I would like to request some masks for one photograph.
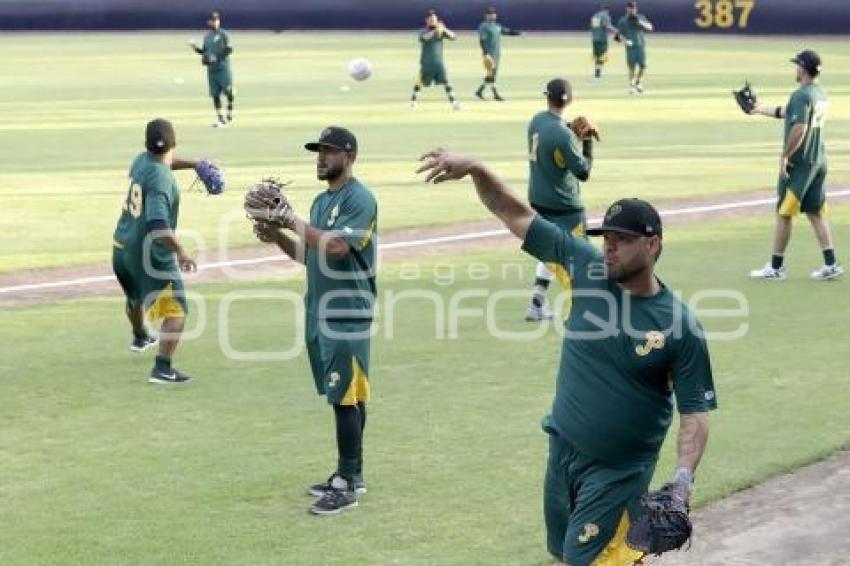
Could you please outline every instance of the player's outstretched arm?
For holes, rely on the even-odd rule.
[[[426,182],[440,183],[452,180],[458,180],[468,176],[472,178],[481,201],[517,237],[524,240],[536,213],[512,191],[509,187],[481,162],[474,158],[453,153],[441,148],[424,153],[419,159],[423,163],[416,173],[427,172]]]
[[[195,169],[200,160],[186,159],[174,157],[172,161],[171,168],[172,170],[191,169]]]

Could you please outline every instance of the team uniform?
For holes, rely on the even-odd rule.
[[[170,167],[155,159],[149,152],[143,152],[133,162],[129,170],[130,185],[123,209],[113,236],[113,270],[124,292],[128,311],[142,305],[149,320],[184,317],[188,311],[181,274],[173,252],[150,235],[152,229],[165,228],[176,230],[180,203],[180,191]]]
[[[680,414],[704,412],[717,408],[707,347],[699,332],[699,324],[684,304],[665,286],[653,297],[633,297],[623,292],[615,282],[603,276],[604,264],[601,252],[586,239],[573,237],[555,224],[539,216],[531,223],[522,248],[541,261],[559,263],[575,291],[566,328],[551,415],[544,418],[543,427],[549,436],[549,458],[544,487],[544,507],[548,549],[553,556],[575,565],[623,566],[641,558],[643,553],[627,548],[624,538],[630,524],[640,515],[639,498],[648,490],[660,449],[672,419],[674,400]]]
[[[617,28],[625,44],[627,66],[630,68],[639,67],[642,69],[646,67],[645,34],[644,28],[640,26],[638,22],[648,23],[648,20],[642,14],[638,14],[636,20],[630,18],[626,16],[621,17],[617,24]]]
[[[807,125],[808,129],[801,146],[789,159],[789,178],[779,177],[777,188],[778,194],[777,210],[780,215],[790,217],[795,216],[799,213],[819,213],[824,209],[826,200],[825,181],[827,170],[827,158],[822,135],[822,130],[828,106],[827,94],[819,84],[803,85],[792,94],[785,108],[783,147],[787,146],[788,136],[793,126],[799,123]]]
[[[229,55],[232,49],[229,34],[220,28],[216,30],[208,30],[203,39],[202,54],[205,61],[212,61],[207,66],[208,83],[210,97],[216,98],[233,91],[233,83]]]
[[[483,92],[487,84],[491,85],[495,100],[503,100],[495,88],[495,83],[500,61],[501,49],[501,35],[518,35],[519,33],[496,21],[485,20],[478,26],[479,42],[482,52],[483,64],[485,71],[484,81],[476,92],[476,96],[483,99]]]
[[[603,9],[593,14],[590,21],[593,57],[597,66],[603,65],[607,62],[609,45],[608,36],[609,29],[612,25],[612,21],[608,9]]]
[[[420,64],[420,69],[417,84],[426,87],[432,84],[446,85],[448,82],[448,78],[443,55],[443,39],[452,39],[449,35],[440,29],[433,30],[426,28],[421,28],[418,33],[418,38],[421,45]],[[428,36],[429,32],[433,35]]]
[[[327,190],[316,197],[310,210],[310,224],[320,230],[331,231],[346,240],[352,250],[341,260],[331,259],[308,246],[306,250],[307,289],[305,298],[306,328],[306,345],[317,392],[326,396],[328,403],[334,405],[353,405],[367,402],[370,396],[369,375],[370,334],[376,290],[375,272],[377,217],[377,204],[373,194],[362,184],[354,178],[337,191]],[[357,465],[359,474],[362,467],[362,460]]]

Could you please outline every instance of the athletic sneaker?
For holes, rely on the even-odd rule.
[[[499,93],[494,91],[493,95],[494,100],[499,102],[506,101],[504,100],[506,99],[499,95]]]
[[[811,273],[811,278],[818,281],[824,281],[838,278],[844,274],[844,269],[837,263],[830,265],[825,265]]]
[[[143,337],[134,337],[129,347],[130,351],[140,353],[152,348],[157,345],[159,341],[158,337],[147,335]]]
[[[629,94],[631,95],[635,95],[638,94],[638,93],[634,85],[631,85],[629,90]]]
[[[480,90],[475,91],[474,96],[483,101],[486,100],[484,96],[483,95],[483,89],[478,89]]]
[[[754,279],[774,281],[780,281],[786,279],[788,274],[784,266],[777,269],[774,269],[769,262],[763,268],[750,271],[750,278]]]
[[[638,94],[642,94],[644,91],[643,87],[642,87],[641,83],[635,83],[634,85],[634,89],[636,90]]]
[[[334,488],[334,480],[340,476],[335,471],[325,482],[314,484],[309,487],[307,491],[308,494],[313,496],[320,497],[324,496],[325,493]],[[367,492],[366,484],[363,478],[362,474],[358,474],[353,477],[352,484],[354,491],[357,495],[361,495]],[[339,479],[342,480],[341,476]]]
[[[554,317],[554,313],[545,306],[539,307],[532,304],[527,309],[525,315],[525,320],[530,322],[535,321],[552,320]]]
[[[414,100],[410,101],[410,106],[411,110],[415,110],[417,106],[417,101],[412,101]]]
[[[162,369],[154,367],[151,371],[148,381],[151,383],[159,384],[174,383],[185,383],[193,378],[189,375],[184,373],[174,368],[166,369]]]
[[[456,101],[452,103],[452,108],[454,111],[458,111],[461,110],[461,106],[459,101]]]
[[[357,497],[354,491],[350,489],[347,482],[339,476],[332,477],[331,485],[315,503],[309,507],[310,512],[320,515],[338,514],[345,509],[352,507],[356,507],[358,503]]]

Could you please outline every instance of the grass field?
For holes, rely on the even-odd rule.
[[[482,74],[476,41],[468,32],[446,48],[449,72],[465,110],[452,114],[440,89],[426,89],[420,109],[412,113],[407,105],[418,56],[416,39],[411,33],[388,34],[235,33],[234,73],[238,99],[235,127],[220,132],[209,128],[212,116],[203,68],[186,45],[188,33],[67,35],[7,34],[0,38],[5,64],[0,89],[0,198],[4,230],[0,234],[0,272],[47,266],[102,262],[108,257],[111,235],[126,188],[126,171],[133,156],[141,149],[144,123],[153,116],[168,116],[177,126],[180,153],[214,157],[226,167],[231,189],[221,198],[209,199],[190,193],[181,212],[181,228],[199,233],[210,249],[219,244],[219,217],[230,211],[235,222],[228,241],[235,246],[253,241],[239,211],[244,188],[264,175],[277,174],[294,180],[298,208],[305,212],[316,189],[313,159],[301,147],[330,122],[347,125],[359,135],[362,147],[358,173],[380,195],[382,229],[483,218],[483,213],[470,194],[439,195],[421,184],[413,173],[419,153],[440,144],[480,155],[498,167],[507,179],[524,189],[526,174],[525,127],[530,116],[544,107],[539,91],[550,77],[563,74],[574,81],[577,101],[570,112],[594,116],[606,137],[597,149],[593,180],[585,189],[586,202],[597,208],[623,193],[663,199],[773,188],[781,130],[779,122],[742,116],[728,92],[749,77],[763,99],[783,104],[794,87],[792,65],[786,60],[804,44],[800,39],[650,37],[647,94],[639,99],[626,96],[622,51],[614,49],[602,84],[592,83],[587,34],[535,34],[505,39],[501,86],[510,101],[503,105],[476,103],[471,98]],[[842,40],[810,39],[804,43],[819,50],[825,62],[824,81],[832,100],[826,137],[832,159],[831,184],[850,185],[850,57]],[[376,66],[373,80],[351,85],[344,67],[351,56],[368,56]],[[185,189],[192,176],[179,174]]]
[[[372,353],[373,392],[366,443],[367,493],[358,509],[331,519],[308,516],[304,487],[328,475],[335,457],[331,412],[314,391],[305,355],[287,362],[237,361],[223,354],[223,339],[239,351],[274,351],[300,344],[291,306],[268,300],[235,301],[224,326],[218,309],[238,291],[303,293],[303,278],[192,285],[207,313],[199,334],[181,345],[176,362],[198,378],[183,388],[158,388],[145,383],[152,357],[129,354],[121,301],[117,295],[0,310],[0,459],[0,564],[366,564],[441,565],[546,563],[540,496],[547,441],[538,424],[550,404],[561,339],[553,326],[533,340],[498,340],[474,317],[460,320],[456,339],[436,337],[437,317],[427,302],[401,302],[395,311],[393,338],[387,337],[388,315],[382,312]],[[452,114],[439,90],[426,91],[416,113],[406,107],[417,55],[412,34],[234,33],[238,109],[235,127],[214,131],[201,68],[186,46],[186,33],[65,35],[6,34],[0,40],[5,66],[0,89],[0,271],[106,262],[129,162],[140,149],[145,120],[162,114],[176,122],[181,153],[216,157],[227,167],[230,190],[220,198],[185,194],[180,226],[216,246],[223,219],[233,219],[231,246],[253,241],[240,213],[243,187],[272,172],[294,180],[298,210],[305,211],[318,185],[311,156],[300,147],[328,123],[345,124],[358,134],[363,149],[357,171],[379,196],[382,229],[487,218],[468,184],[427,187],[413,174],[417,154],[438,143],[478,154],[524,192],[526,121],[542,106],[538,90],[554,74],[572,77],[579,97],[574,112],[595,116],[605,134],[585,197],[597,209],[617,196],[638,195],[660,202],[757,190],[772,194],[780,141],[780,123],[741,115],[728,92],[748,77],[766,100],[784,102],[794,85],[789,57],[804,45],[803,39],[651,37],[646,96],[631,99],[626,93],[621,52],[615,51],[602,84],[591,83],[587,35],[535,35],[505,39],[503,90],[511,100],[503,105],[470,101],[481,71],[474,39],[468,32],[447,48],[448,67],[465,109]],[[749,315],[723,321],[704,316],[704,326],[719,333],[746,322],[749,331],[742,340],[710,342],[719,401],[695,499],[699,506],[850,445],[850,418],[846,410],[846,361],[837,332],[850,316],[846,282],[818,285],[807,276],[821,261],[808,227],[799,222],[787,257],[791,278],[780,285],[750,283],[745,273],[767,260],[773,218],[766,211],[753,217],[674,224],[667,227],[660,274],[687,299],[707,288],[741,292]],[[418,260],[418,278],[399,262],[382,264],[380,295],[420,289],[446,299],[460,290],[523,291],[497,305],[492,322],[504,331],[529,332],[521,317],[534,264],[513,246]],[[806,39],[825,58],[825,83],[832,99],[827,134],[832,186],[850,186],[850,57],[842,40]],[[367,56],[376,66],[374,79],[356,86],[347,81],[344,65],[351,56]],[[839,258],[850,241],[850,206],[832,206]],[[658,480],[668,477],[675,447],[666,445],[658,469]],[[522,265],[525,277],[503,270],[505,263]],[[198,327],[200,309],[194,308],[188,327]],[[485,299],[468,299],[464,307],[480,306]]]
[[[374,401],[371,405],[366,448],[368,492],[357,510],[331,520],[307,516],[304,486],[321,478],[334,465],[330,410],[314,394],[304,356],[287,363],[234,362],[219,351],[218,304],[234,285],[199,287],[211,315],[203,336],[186,343],[179,353],[182,365],[200,377],[186,388],[155,388],[143,381],[150,357],[130,355],[117,297],[77,301],[0,313],[0,343],[16,346],[4,351],[4,365],[17,370],[6,374],[0,387],[0,562],[5,564],[350,564],[353,556],[362,564],[544,564],[540,490],[547,441],[537,425],[550,404],[560,339],[552,329],[535,341],[499,341],[488,335],[480,319],[462,319],[457,339],[434,339],[435,314],[418,301],[399,304],[393,340],[386,339],[386,317],[373,346]],[[740,290],[749,302],[749,317],[725,321],[702,319],[710,331],[729,331],[743,321],[750,325],[744,339],[711,343],[721,410],[713,415],[711,444],[700,473],[696,502],[700,504],[825,455],[850,441],[850,420],[842,394],[844,359],[835,352],[834,330],[850,316],[845,284],[813,285],[806,276],[818,253],[810,239],[799,237],[791,253],[792,279],[781,285],[749,283],[741,276],[762,255],[769,217],[671,228],[660,272],[686,299],[707,286]],[[421,262],[421,280],[401,278],[398,265],[383,269],[382,293],[424,288],[446,297],[461,289],[526,289],[526,282],[492,276],[482,283],[465,272],[469,263],[486,263],[496,275],[504,262],[531,263],[510,247],[489,252]],[[295,342],[291,310],[277,302],[234,302],[228,332],[238,350],[282,350]],[[496,321],[502,330],[529,330],[521,320],[524,299],[501,302]],[[303,280],[243,284],[245,290],[303,290]],[[850,238],[850,211],[843,207],[836,216],[842,241]],[[666,478],[672,467],[672,446],[666,446],[658,470]],[[455,269],[456,282],[438,286],[434,273]],[[471,299],[464,306],[479,306],[484,300]]]

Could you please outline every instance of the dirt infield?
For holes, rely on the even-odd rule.
[[[108,264],[99,264],[73,267],[27,270],[0,275],[0,307],[22,306],[92,296],[100,296],[121,293]],[[381,261],[411,261],[423,257],[444,255],[506,244],[514,240],[498,221],[491,220],[457,225],[409,229],[383,234],[381,238]],[[272,246],[253,246],[203,254],[198,258],[199,272],[185,276],[188,285],[229,280],[247,280],[290,276],[298,271],[298,266],[285,258]],[[772,211],[773,196],[763,191],[727,195],[720,199],[692,199],[662,202],[659,206],[666,225],[684,223],[695,220],[717,219],[761,214]],[[830,194],[831,202],[850,202],[850,190],[834,189]],[[592,210],[587,212],[590,219],[600,218],[603,210]]]
[[[695,513],[693,545],[688,551],[670,553],[649,563],[656,566],[845,566],[850,563],[850,459],[850,450],[837,454],[825,461],[770,480],[756,487],[727,498]]]

